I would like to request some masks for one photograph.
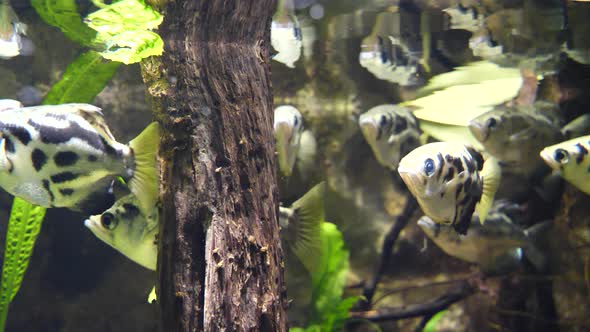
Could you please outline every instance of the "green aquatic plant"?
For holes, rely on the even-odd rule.
[[[41,18],[50,25],[58,28],[70,39],[82,45],[87,46],[91,45],[97,34],[96,32],[83,23],[82,19],[78,11],[76,0],[31,0],[31,4]]]
[[[100,9],[90,14],[84,19],[80,16],[75,0],[32,0],[32,4],[39,15],[47,23],[60,29],[67,37],[83,46],[89,47],[106,59],[129,64],[138,62],[145,58],[155,55],[161,55],[163,51],[163,42],[159,35],[149,30],[155,29],[163,21],[163,17],[142,0],[121,0],[108,5],[99,0],[92,1]],[[95,67],[99,66],[95,63]]]
[[[59,104],[73,101],[83,103],[90,103],[112,78],[121,64],[117,62],[105,62],[97,52],[93,51],[89,51],[78,56],[67,68],[60,81],[53,85],[44,100],[43,104]]]
[[[435,314],[426,324],[423,330],[425,332],[436,332],[437,330],[438,325],[442,317],[447,313],[446,309]]]
[[[122,0],[106,6],[102,1],[94,0],[93,3],[102,9],[88,15],[84,21],[91,28],[97,31],[95,42],[105,47],[100,53],[104,58],[129,64],[138,62],[145,58],[155,55],[161,55],[163,51],[163,42],[159,35],[151,31],[161,24],[164,17],[141,0]]]
[[[342,234],[334,224],[327,222],[323,222],[321,228],[321,251],[319,268],[311,275],[312,283],[312,312],[310,320],[306,328],[291,328],[290,332],[328,332],[340,329],[348,316],[348,312],[354,303],[359,300],[357,296],[342,298],[344,288],[349,267],[349,252],[344,245]]]
[[[19,289],[30,259],[35,242],[41,228],[41,223],[45,215],[46,209],[42,207],[32,205],[20,198],[16,197],[13,203],[8,224],[4,257],[2,268],[2,274],[0,282],[0,331],[4,331],[9,305]]]
[[[22,199],[15,197],[10,215],[6,240],[6,247],[0,284],[0,332],[4,331],[9,305],[19,289],[37,238],[46,209],[42,207],[33,205]],[[98,52],[90,50],[82,54],[70,64],[59,81],[54,84],[44,99],[42,104],[58,104],[75,102],[88,103],[92,101],[110,80],[120,66],[119,62],[105,62]],[[60,28],[66,36],[79,43],[86,46],[93,44],[96,37],[96,33],[83,24],[79,14],[74,0],[33,0],[32,4],[39,14],[48,24]]]

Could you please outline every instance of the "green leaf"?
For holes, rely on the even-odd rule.
[[[320,326],[318,325],[312,325],[305,328],[295,327],[289,328],[289,332],[320,332],[322,331]]]
[[[70,64],[63,75],[60,81],[53,85],[43,101],[44,104],[58,104],[75,102],[86,103],[90,103],[111,79],[116,72],[120,64],[116,62],[105,62],[97,52],[93,51],[89,51],[81,55]]]
[[[25,272],[28,266],[35,242],[41,228],[41,223],[45,214],[46,209],[44,207],[34,206],[22,199],[15,197],[13,203],[7,230],[4,260],[2,270],[2,276],[0,282],[0,331],[4,330],[9,304],[19,290]]]
[[[126,64],[130,64],[139,62],[144,58],[151,56],[157,56],[162,54],[164,45],[162,40],[159,35],[150,31],[135,30],[133,31],[126,31],[112,37],[107,44],[107,50],[99,53],[105,58],[110,60],[122,62]]]
[[[342,296],[347,274],[349,269],[349,253],[344,244],[341,233],[334,224],[327,222],[323,222],[321,230],[321,241],[322,245],[320,258],[320,262],[318,271],[312,274],[312,302],[313,306],[312,323],[320,324],[322,331],[332,331],[339,328],[348,316],[348,311],[358,299],[357,297],[352,297],[342,300]]]
[[[114,36],[123,32],[137,30],[151,30],[157,28],[163,20],[163,16],[140,0],[123,0],[110,5],[106,5],[101,9],[88,15],[85,20],[89,27],[97,31],[101,37],[107,35]]]
[[[95,42],[104,45],[105,50],[99,53],[107,59],[122,62],[126,64],[136,63],[150,56],[162,54],[164,43],[159,35],[149,30],[157,28],[163,20],[163,16],[140,0],[124,0],[108,5],[101,5],[102,9],[88,15],[85,21],[90,27],[98,32]]]
[[[58,28],[70,39],[82,45],[89,46],[95,38],[97,33],[84,24],[80,15],[76,4],[76,0],[31,0],[32,5],[43,20],[49,24]]]
[[[441,311],[436,314],[428,321],[423,330],[425,332],[436,332],[437,330],[437,326],[439,322],[444,315],[448,311],[445,310]]]
[[[320,259],[320,267],[317,272],[312,274],[313,302],[315,311],[320,314],[326,311],[340,301],[345,283],[348,269],[348,251],[344,246],[341,234],[335,225],[328,222],[323,222],[321,229],[321,241],[322,245]]]

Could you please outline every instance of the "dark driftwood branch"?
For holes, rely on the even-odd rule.
[[[381,308],[367,311],[353,312],[350,313],[350,318],[361,318],[376,322],[381,321],[389,321],[424,316],[433,315],[440,311],[445,309],[454,303],[462,300],[475,293],[476,289],[471,286],[465,281],[459,288],[452,290],[433,301],[421,304],[412,305],[401,308]]]
[[[161,58],[142,63],[142,72],[157,116],[164,129],[160,147],[162,207],[158,267],[158,296],[161,307],[161,331],[282,331],[286,330],[282,253],[279,240],[277,217],[278,195],[275,169],[269,48],[269,31],[276,0],[177,0],[160,3],[165,18],[158,32],[165,41],[165,51]]]
[[[375,292],[380,279],[385,272],[387,267],[391,260],[393,252],[393,248],[401,232],[405,227],[418,207],[418,204],[416,200],[412,195],[408,193],[408,198],[400,215],[396,217],[396,219],[383,241],[379,264],[373,276],[365,286],[363,290],[364,299],[359,303],[359,307],[365,309],[370,308],[373,296]]]

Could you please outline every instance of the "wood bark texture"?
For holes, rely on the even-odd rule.
[[[277,219],[278,197],[274,151],[273,120],[269,49],[270,22],[276,5],[275,0],[175,0],[163,5],[164,21],[158,31],[166,43],[162,58],[149,60],[142,64],[142,72],[158,118],[164,128],[160,149],[161,184],[162,206],[158,264],[158,299],[161,305],[162,331],[286,331],[285,303],[282,257]]]

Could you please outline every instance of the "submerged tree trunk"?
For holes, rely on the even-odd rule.
[[[162,208],[158,264],[158,298],[162,311],[162,331],[286,331],[284,281],[277,218],[278,195],[275,170],[269,50],[269,37],[271,17],[275,7],[275,0],[178,0],[169,2],[160,8],[166,18],[158,31],[166,43],[163,57],[143,62],[142,71],[158,117],[164,129],[160,148]]]

